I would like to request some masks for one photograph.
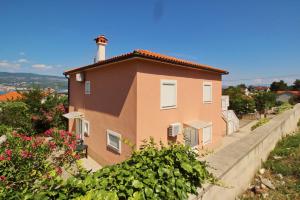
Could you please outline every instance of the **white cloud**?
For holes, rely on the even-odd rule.
[[[10,62],[6,60],[0,60],[0,70],[12,71],[12,72],[17,70],[20,69],[21,65],[18,63]]]
[[[19,52],[19,55],[24,56],[25,54],[25,52]]]
[[[16,61],[19,63],[26,63],[30,62],[26,59],[22,58]]]
[[[40,70],[42,70],[51,69],[52,67],[52,66],[44,64],[33,64],[32,67],[33,68]]]

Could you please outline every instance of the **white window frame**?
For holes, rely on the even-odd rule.
[[[118,133],[108,129],[106,130],[107,136],[107,146],[115,151],[120,154],[121,154],[121,143],[122,145],[121,140],[121,134]],[[109,135],[112,135],[119,138],[119,149],[112,145],[110,143]]]
[[[86,95],[90,95],[91,93],[91,82],[89,81],[85,81],[85,93]],[[88,87],[87,85],[88,83]]]
[[[160,83],[160,109],[164,110],[168,109],[172,109],[177,108],[177,80],[161,80]],[[171,106],[166,106],[162,105],[163,99],[163,95],[162,88],[164,84],[171,84],[173,85],[174,83],[175,87],[175,105]]]
[[[212,124],[207,126],[206,126],[202,128],[202,144],[204,145],[211,144],[213,139],[213,133],[212,135],[213,131],[213,127]],[[210,128],[210,140],[207,142],[204,141],[204,129],[206,128]]]
[[[84,137],[85,136],[89,136],[90,134],[90,125],[89,121],[85,120],[83,120],[83,127],[82,128]],[[86,128],[86,123],[87,125],[87,131]]]
[[[204,82],[203,83],[203,103],[212,103],[213,101],[213,85],[211,81],[206,81]],[[211,88],[211,93],[210,100],[208,101],[205,100],[205,95],[206,97],[205,90],[205,86],[210,86]]]

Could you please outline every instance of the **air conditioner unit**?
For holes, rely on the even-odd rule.
[[[82,73],[77,73],[76,76],[76,81],[79,82],[83,82],[84,80],[84,74]]]
[[[171,137],[176,137],[179,133],[180,135],[181,129],[181,123],[174,123],[170,124],[170,125],[168,129],[168,135]]]

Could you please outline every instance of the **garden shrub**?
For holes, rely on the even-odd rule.
[[[0,127],[0,136],[5,135],[13,130],[12,129],[12,128],[8,126],[1,124]]]
[[[83,172],[79,177],[73,177],[65,181],[58,177],[52,182],[45,180],[34,186],[32,193],[27,194],[27,198],[54,199],[144,199],[188,199],[188,194],[197,194],[197,187],[201,187],[204,182],[214,182],[215,180],[212,174],[207,171],[207,164],[203,161],[197,160],[197,156],[190,148],[183,145],[173,144],[167,147],[163,146],[159,147],[152,142],[146,145],[142,150],[135,151],[129,159],[119,164],[114,165],[102,168],[96,172],[92,173]]]
[[[45,133],[47,136],[51,136],[50,140],[46,140],[45,137],[33,137],[15,132],[7,133],[7,140],[0,145],[0,199],[24,199],[24,194],[33,192],[31,190],[34,184],[35,184],[41,180],[46,180],[51,181],[51,177],[54,177],[61,172],[61,167],[74,161],[79,158],[79,155],[74,152],[76,145],[76,138],[74,134],[64,131],[54,130],[50,130]],[[63,152],[57,156],[52,156],[52,152]]]
[[[289,104],[291,103],[285,102],[283,103],[279,106],[277,110],[277,114],[279,114],[285,111],[293,108],[293,105]]]
[[[251,127],[251,131],[255,130],[257,128],[267,123],[267,121],[268,123],[270,119],[268,118],[263,118],[261,119],[255,124]]]
[[[21,132],[32,133],[32,127],[31,118],[28,107],[25,103],[16,101],[9,101],[5,102],[1,102],[0,105],[0,124],[3,125],[14,128],[16,131]]]

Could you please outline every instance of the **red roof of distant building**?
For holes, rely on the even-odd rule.
[[[5,94],[0,95],[0,101],[15,100],[23,98],[21,97],[23,96],[19,93],[15,91],[11,91],[13,92],[9,92]]]
[[[300,91],[278,91],[275,93],[280,94],[291,94],[296,96],[300,96]]]
[[[255,90],[260,90],[258,91],[264,90],[268,90],[270,88],[266,86],[257,86],[253,88],[255,88]]]
[[[156,53],[146,50],[135,50],[132,52],[128,53],[117,56],[104,60],[97,62],[93,64],[81,67],[68,70],[63,73],[67,74],[75,72],[100,66],[106,64],[120,61],[135,57],[144,58],[172,64],[175,64],[196,69],[200,69],[219,73],[223,74],[227,74],[229,73],[225,70],[202,64],[197,63],[181,59]]]

